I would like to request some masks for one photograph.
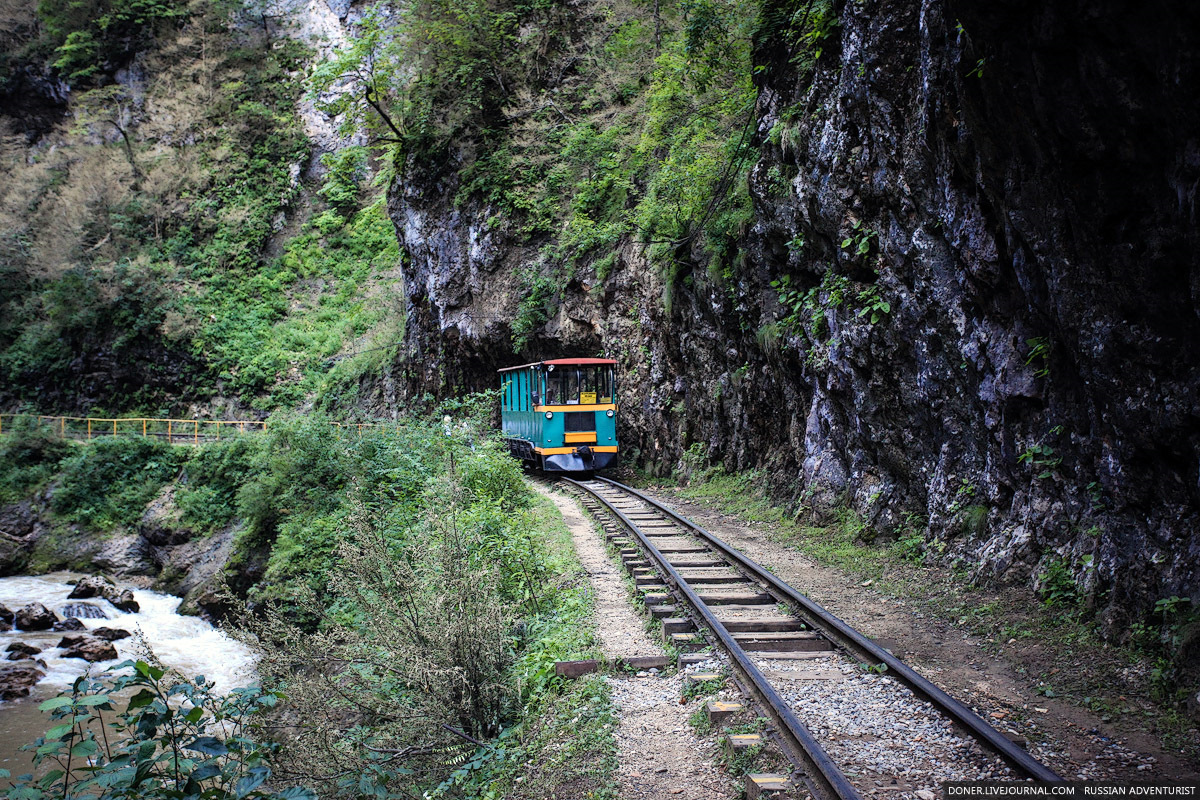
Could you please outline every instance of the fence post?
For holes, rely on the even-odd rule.
[[[172,421],[168,418],[168,443],[172,443]]]
[[[198,420],[194,420],[194,445],[198,445]]]
[[[60,417],[60,438],[65,438],[65,417]]]
[[[113,421],[113,435],[115,439],[117,435],[117,421],[115,418]]]
[[[142,420],[143,424],[143,438],[146,438],[147,432],[147,421],[148,420],[144,419]]]
[[[87,424],[88,422],[87,440],[90,441],[92,437],[92,419],[88,417]]]

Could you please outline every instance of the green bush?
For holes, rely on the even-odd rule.
[[[344,214],[354,211],[358,206],[362,182],[368,175],[367,150],[363,146],[350,146],[336,152],[322,154],[320,161],[328,170],[324,183],[319,192],[333,208]]]
[[[101,75],[112,72],[150,42],[158,28],[186,15],[186,3],[176,0],[39,0],[37,11],[45,33],[55,50],[52,65],[70,82],[77,85],[97,80]]]
[[[51,713],[56,724],[24,750],[33,750],[37,772],[17,777],[7,795],[14,800],[47,800],[51,798],[151,800],[200,796],[209,800],[315,800],[315,794],[306,788],[264,789],[272,774],[269,758],[280,748],[267,737],[258,737],[257,716],[276,705],[279,696],[256,688],[237,689],[225,696],[217,695],[205,677],[181,678],[143,661],[128,661],[113,668],[129,673],[76,679],[70,691],[41,703],[40,710]],[[10,777],[5,769],[0,778]]]
[[[262,437],[252,434],[237,436],[228,440],[203,445],[191,451],[184,466],[186,482],[182,482],[175,494],[175,501],[181,512],[181,521],[190,528],[203,533],[210,533],[226,526],[237,514],[237,495],[242,486],[251,480],[263,441]]]
[[[57,472],[61,461],[71,453],[71,444],[44,428],[17,422],[0,437],[0,503],[15,502],[22,500],[47,483]]]
[[[135,524],[141,516],[146,506],[178,472],[184,456],[179,450],[166,443],[140,438],[104,438],[80,448],[62,463],[61,486],[54,492],[51,505],[52,510],[67,520],[101,531],[110,531],[118,526]]]

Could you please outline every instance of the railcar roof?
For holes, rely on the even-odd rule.
[[[536,366],[543,365],[565,366],[572,365],[576,366],[593,365],[616,365],[615,359],[591,358],[563,358],[559,359],[554,359],[499,369],[498,372],[504,372]]]

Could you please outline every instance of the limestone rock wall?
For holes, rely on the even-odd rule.
[[[1162,597],[1200,593],[1200,373],[1196,193],[1200,178],[1196,9],[1161,1],[1127,12],[1117,3],[969,3],[950,0],[870,0],[835,4],[839,21],[812,72],[800,72],[786,38],[767,32],[759,43],[758,161],[749,175],[756,215],[742,242],[743,266],[728,284],[685,275],[664,310],[662,276],[629,241],[606,282],[582,273],[564,288],[564,301],[521,357],[607,353],[622,361],[622,433],[627,457],[669,470],[687,449],[735,469],[765,468],[780,489],[824,508],[849,504],[883,534],[927,523],[931,551],[966,564],[981,576],[1034,583],[1052,559],[1067,565],[1115,627]],[[453,159],[447,167],[407,170],[392,188],[390,210],[406,254],[408,394],[491,387],[495,368],[520,361],[508,344],[524,268],[535,256],[488,226],[489,208],[456,205]],[[798,316],[770,284],[786,276],[799,295],[818,289]]]

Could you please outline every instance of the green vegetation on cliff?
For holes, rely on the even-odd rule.
[[[295,407],[329,390],[342,397],[362,373],[337,369],[341,357],[371,346],[393,345],[403,328],[403,304],[394,300],[399,252],[377,188],[364,184],[366,165],[331,163],[325,185],[306,176],[312,148],[296,111],[311,53],[295,40],[244,23],[241,5],[99,4],[45,1],[38,7],[45,37],[28,45],[22,56],[31,70],[42,60],[75,85],[69,108],[71,116],[31,146],[0,115],[0,135],[6,143],[0,161],[0,385],[0,401],[26,404],[44,411],[177,411],[190,401],[223,403],[238,412]],[[137,51],[137,69],[119,73]]]
[[[525,298],[513,315],[513,344],[518,351],[558,304],[562,285],[575,278],[604,283],[627,242],[646,249],[661,273],[664,306],[670,311],[675,288],[684,281],[707,280],[719,286],[736,277],[739,239],[752,213],[745,179],[751,163],[757,91],[752,81],[752,42],[763,26],[772,24],[755,4],[722,0],[683,0],[663,3],[599,2],[568,10],[556,4],[515,0],[479,0],[465,4],[420,2],[390,14],[382,3],[362,21],[355,45],[316,71],[316,87],[321,91],[347,80],[356,91],[339,94],[331,107],[377,132],[377,143],[409,174],[453,172],[456,204],[486,207],[492,225],[526,250]]]

